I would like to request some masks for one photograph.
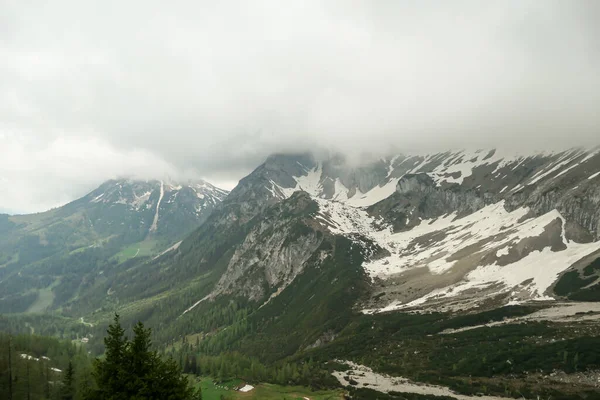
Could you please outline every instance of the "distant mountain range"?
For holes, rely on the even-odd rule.
[[[579,314],[589,312],[586,320],[595,320],[598,309],[590,303],[600,301],[600,148],[516,154],[498,150],[454,151],[433,154],[395,155],[355,167],[338,154],[321,160],[310,154],[277,154],[271,156],[228,193],[205,182],[184,185],[155,181],[109,181],[81,199],[48,213],[0,218],[0,307],[3,312],[53,311],[63,317],[92,321],[96,337],[116,310],[130,323],[140,319],[154,328],[156,343],[172,343],[176,338],[203,337],[205,352],[235,351],[269,361],[298,357],[376,357],[391,371],[401,369],[391,357],[387,364],[382,361],[393,350],[388,322],[400,330],[412,322],[403,312],[435,316],[422,332],[440,333],[435,328],[463,326],[441,321],[457,315],[476,315],[474,321],[526,314],[565,303],[581,304],[561,314],[561,323],[583,324]],[[568,331],[584,334],[595,328]]]

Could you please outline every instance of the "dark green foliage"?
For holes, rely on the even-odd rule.
[[[572,294],[567,297],[571,300],[578,301],[600,301],[600,284],[596,284],[588,288],[580,290]]]
[[[423,395],[411,393],[402,393],[394,392],[384,393],[368,388],[350,388],[349,391],[353,400],[455,400],[454,397],[445,396]]]
[[[96,360],[94,368],[94,377],[98,388],[90,393],[90,399],[112,400],[141,399],[169,399],[176,400],[197,398],[195,393],[188,385],[187,378],[180,374],[180,369],[172,359],[162,360],[155,351],[151,351],[150,329],[145,329],[141,322],[136,325],[133,330],[134,336],[130,342],[125,336],[125,332],[120,323],[119,316],[115,315],[114,321],[107,330],[107,335],[104,340],[105,344],[105,358]]]
[[[600,284],[597,283],[589,287],[588,286],[600,279],[600,258],[597,258],[582,270],[583,277],[580,275],[580,271],[575,270],[565,273],[555,285],[554,291],[557,295],[566,296],[569,300],[580,301],[600,301]]]
[[[9,393],[12,389],[13,399],[53,399],[60,400],[64,399],[77,400],[83,399],[85,391],[84,379],[75,371],[88,371],[91,361],[81,349],[66,341],[60,341],[54,338],[29,335],[15,335],[9,339],[9,335],[0,333],[0,399],[9,399]],[[10,341],[11,356],[10,369],[8,363],[9,340]],[[9,373],[12,377],[12,385],[9,385]],[[69,385],[69,391],[65,384]]]
[[[35,302],[38,297],[38,292],[31,292],[24,294],[17,294],[7,295],[1,298],[0,299],[0,314],[11,313],[20,313],[24,312]]]
[[[62,387],[60,389],[60,400],[73,400],[75,394],[74,369],[73,365],[70,360],[64,374],[62,383]]]
[[[591,263],[583,269],[584,276],[588,276],[593,274],[597,271],[600,271],[600,258],[597,258]]]
[[[566,296],[574,292],[575,292],[593,282],[598,278],[594,276],[587,278],[581,278],[579,272],[580,271],[571,271],[564,274],[561,278],[556,284],[554,290],[555,293],[560,296]]]

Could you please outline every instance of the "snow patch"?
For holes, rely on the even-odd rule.
[[[414,382],[402,377],[395,377],[374,372],[371,368],[348,361],[334,360],[339,363],[345,364],[350,368],[345,371],[335,371],[331,374],[336,377],[342,386],[349,386],[350,382],[346,380],[346,376],[357,382],[357,387],[366,387],[384,393],[392,392],[409,393],[413,393],[423,395],[446,396],[452,397],[461,400],[509,400],[509,398],[482,395],[472,396],[459,394],[452,391],[446,387]]]
[[[581,155],[581,151],[574,151],[572,152],[567,152],[553,164],[549,167],[539,172],[531,178],[533,179],[529,181],[528,185],[534,184],[553,173],[557,172],[558,170],[572,162],[575,159]],[[558,176],[567,171],[578,164],[573,165],[566,170],[561,172]]]
[[[135,196],[135,198],[132,202],[131,205],[137,210],[147,202],[152,192],[148,191],[143,194],[139,196]]]
[[[150,232],[154,232],[157,230],[157,226],[159,217],[159,213],[160,205],[164,195],[164,186],[163,181],[161,181],[160,192],[159,198],[157,202],[156,211],[154,217],[153,222],[149,230]]]
[[[182,316],[193,309],[202,302],[210,298],[210,294],[206,296],[199,300],[190,307],[183,312],[180,316]]]
[[[588,176],[588,180],[590,180],[595,178],[599,176],[600,176],[600,172],[596,172],[598,173],[595,173],[589,177]]]
[[[169,252],[176,250],[181,245],[182,241],[180,241],[176,243],[162,252],[155,256],[152,260],[154,260]]]
[[[105,194],[106,193],[101,193],[101,194],[95,197],[91,200],[91,202],[96,203],[98,203],[102,198]]]
[[[239,389],[240,392],[249,392],[254,389],[254,386],[246,384],[246,385]]]
[[[396,179],[392,179],[382,186],[377,186],[365,193],[359,195],[357,194],[351,198],[347,202],[348,204],[357,207],[367,207],[377,203],[387,198],[393,194],[396,190],[397,184],[399,180],[397,177]]]

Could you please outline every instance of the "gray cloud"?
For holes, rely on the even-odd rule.
[[[596,1],[400,1],[255,1],[191,2],[125,1],[83,2],[77,1],[25,2],[13,0],[0,4],[0,139],[0,156],[19,147],[21,159],[0,163],[0,188],[11,193],[2,200],[1,207],[29,211],[59,203],[115,174],[194,174],[229,185],[273,152],[325,147],[353,154],[364,152],[380,153],[391,149],[428,149],[514,145],[535,147],[585,145],[596,143],[600,126],[600,26],[600,7]],[[49,171],[24,173],[27,165],[52,165],[53,180],[39,177]],[[88,155],[64,159],[63,149]],[[74,179],[72,170],[87,172]],[[60,195],[52,192],[59,185]]]

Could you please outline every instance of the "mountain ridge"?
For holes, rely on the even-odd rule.
[[[27,294],[29,300],[13,310],[10,305],[1,310],[24,311],[34,304],[30,300],[45,290],[50,294],[63,289],[63,301],[76,294],[75,287],[83,287],[81,279],[92,271],[102,271],[102,265],[109,267],[137,257],[143,258],[159,253],[184,237],[203,222],[228,193],[204,181],[190,182],[183,184],[153,180],[117,179],[107,181],[86,195],[62,206],[42,213],[0,217],[0,288],[4,289],[0,304],[17,304]],[[35,307],[31,310],[40,310],[60,304],[50,295],[42,308]]]

